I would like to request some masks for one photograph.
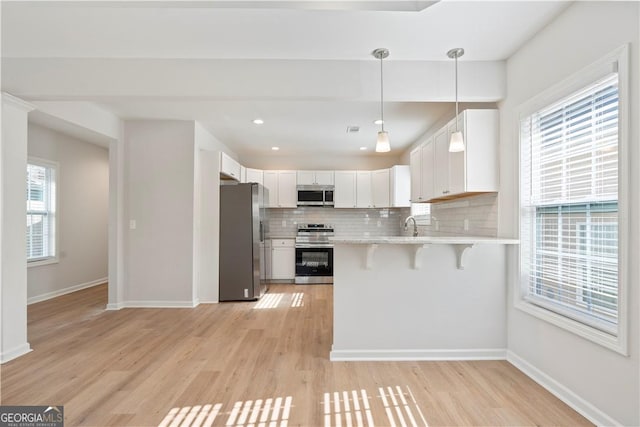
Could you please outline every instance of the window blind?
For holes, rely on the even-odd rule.
[[[29,163],[27,167],[27,228],[26,232],[27,248],[27,261],[35,261],[55,256],[54,236],[55,228],[55,167]]]
[[[612,334],[617,330],[618,294],[618,74],[613,72],[581,90],[521,120],[521,266],[524,277],[526,300]]]

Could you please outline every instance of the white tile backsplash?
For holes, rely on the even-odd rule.
[[[404,232],[403,227],[405,218],[410,215],[410,208],[364,209],[345,209],[306,207],[301,207],[294,209],[268,209],[268,237],[295,238],[298,224],[313,223],[330,224],[334,226],[336,237],[344,237],[389,236],[410,234],[411,230]],[[417,227],[420,235],[432,236],[443,235],[467,235],[496,237],[498,220],[498,195],[491,193],[431,205],[431,225]]]
[[[431,225],[419,226],[419,235],[467,235],[497,237],[498,211],[498,196],[495,192],[451,201],[436,203],[431,205]]]
[[[317,223],[330,224],[334,226],[336,237],[386,236],[399,235],[402,230],[403,221],[409,214],[409,208],[363,209],[344,209],[328,208],[301,207],[294,209],[268,209],[268,235],[272,237],[295,237],[298,224]]]

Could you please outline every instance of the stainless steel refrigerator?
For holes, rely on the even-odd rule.
[[[265,200],[268,200],[268,190],[258,183],[246,183],[233,185],[221,185],[220,190],[220,236],[219,301],[229,301],[258,300],[267,290],[267,284],[264,272],[265,253],[264,244],[266,217]]]

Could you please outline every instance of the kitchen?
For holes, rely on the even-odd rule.
[[[39,355],[37,343],[29,355],[24,274],[11,256],[24,246],[21,228],[9,221],[23,216],[17,201],[25,196],[9,185],[21,180],[26,151],[4,140],[25,141],[28,121],[50,126],[57,120],[60,132],[81,128],[85,139],[98,136],[109,148],[109,276],[107,311],[101,314],[119,319],[162,309],[156,320],[166,315],[196,321],[200,333],[218,328],[202,324],[212,306],[233,316],[248,336],[264,334],[265,349],[274,332],[248,322],[256,313],[241,317],[239,304],[218,304],[222,231],[220,227],[221,179],[263,183],[270,191],[265,247],[271,239],[271,271],[263,270],[265,279],[282,280],[293,293],[304,293],[305,306],[335,311],[340,318],[314,320],[291,310],[299,325],[288,325],[285,314],[273,314],[276,324],[297,332],[311,325],[327,335],[320,341],[310,337],[313,359],[297,359],[285,349],[304,350],[303,340],[277,347],[287,363],[304,368],[298,381],[308,381],[307,370],[321,360],[365,360],[373,349],[384,350],[389,373],[401,369],[392,352],[407,346],[407,323],[421,341],[430,340],[443,351],[446,338],[465,340],[500,361],[456,366],[490,366],[481,376],[500,366],[509,366],[509,384],[519,384],[531,378],[595,424],[638,424],[638,268],[625,260],[638,257],[638,239],[620,238],[620,295],[610,296],[609,275],[618,259],[583,266],[583,256],[571,259],[579,268],[565,272],[573,280],[580,271],[600,273],[602,288],[578,291],[579,303],[597,309],[597,317],[577,328],[546,314],[519,293],[520,267],[534,271],[537,265],[524,263],[518,248],[536,233],[524,228],[531,217],[521,206],[520,167],[527,159],[519,146],[527,128],[519,128],[522,117],[534,117],[539,95],[560,85],[575,88],[589,72],[599,78],[601,68],[620,75],[621,147],[599,146],[594,171],[613,153],[620,153],[620,236],[637,234],[638,128],[628,112],[637,111],[638,5],[634,2],[479,4],[441,1],[421,11],[348,11],[348,34],[360,34],[368,40],[350,44],[351,37],[338,37],[346,50],[334,52],[323,36],[294,51],[276,53],[255,48],[239,58],[249,38],[234,38],[231,26],[259,22],[262,11],[225,9],[179,10],[180,20],[156,4],[149,8],[25,6],[3,3],[3,91],[3,169],[2,299],[3,317],[12,319],[12,329],[3,321],[3,354],[16,358],[7,365]],[[295,239],[303,223],[333,234],[334,285],[295,285]],[[579,248],[586,241],[608,242],[617,225],[612,204],[553,206],[545,198],[538,212],[546,221],[566,214]],[[466,133],[466,166],[437,148],[448,140],[450,121],[476,111],[497,111],[496,147],[474,151],[473,134]],[[298,207],[297,184],[322,181],[333,170],[334,207]],[[477,35],[455,44],[452,37],[431,37],[419,31],[443,31],[437,21],[422,22],[431,8],[468,23],[472,15],[478,22],[461,28]],[[380,45],[391,49],[384,63],[385,121],[392,152],[373,154],[381,98],[381,64],[370,53]],[[296,18],[276,20],[289,31],[316,28],[311,10],[279,11]],[[458,418],[445,411],[434,419],[448,424],[537,422],[529,418]],[[405,177],[408,167],[412,207],[394,202],[394,170]],[[445,54],[456,45],[466,48],[460,63],[460,114],[454,108],[454,61]],[[93,37],[77,38],[53,28],[57,22],[93,23]],[[154,14],[144,34],[155,35],[109,48],[115,30],[140,36],[139,21]],[[269,45],[292,49],[295,37],[280,38],[274,29],[258,33]],[[337,379],[348,364],[321,365],[329,385],[352,386]],[[426,200],[438,200],[417,215],[419,236],[410,241],[413,223],[404,231],[405,220]],[[205,39],[228,41],[193,49],[190,61],[173,48]],[[188,21],[193,28],[221,32],[198,38],[169,30]],[[389,45],[366,29],[374,27],[403,39]],[[444,360],[481,359],[477,354],[431,353]],[[454,190],[440,184],[466,175],[476,177]],[[191,359],[187,343],[180,341],[181,355],[196,366],[204,352]],[[368,362],[350,362],[361,378],[370,375]],[[143,335],[154,318],[133,319]],[[563,289],[529,286],[531,294],[543,288],[550,297]],[[276,379],[265,374],[259,380],[268,390]],[[412,353],[397,358],[426,359],[431,355]],[[495,174],[473,175],[478,164]],[[236,13],[248,15],[241,22],[224,19]],[[448,381],[430,371],[439,388]],[[403,324],[384,324],[390,313]],[[115,372],[108,377],[112,386],[122,374]],[[231,327],[231,321],[212,315],[222,325]],[[220,373],[225,364],[208,359]],[[410,295],[398,299],[394,286]],[[427,372],[431,362],[414,362]],[[121,415],[135,412],[123,403]],[[457,235],[463,240],[433,240]],[[428,276],[438,270],[447,272],[442,277]],[[605,242],[600,253],[613,253]],[[411,317],[421,309],[427,317]],[[603,385],[618,393],[602,393]],[[612,303],[618,316],[611,322]],[[450,407],[462,406],[456,396]],[[221,376],[228,387],[233,377]],[[264,55],[277,58],[267,65]],[[187,339],[201,342],[198,334]]]

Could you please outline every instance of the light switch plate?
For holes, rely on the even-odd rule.
[[[131,230],[135,230],[137,225],[136,222],[136,220],[131,220],[130,219],[129,226]]]

